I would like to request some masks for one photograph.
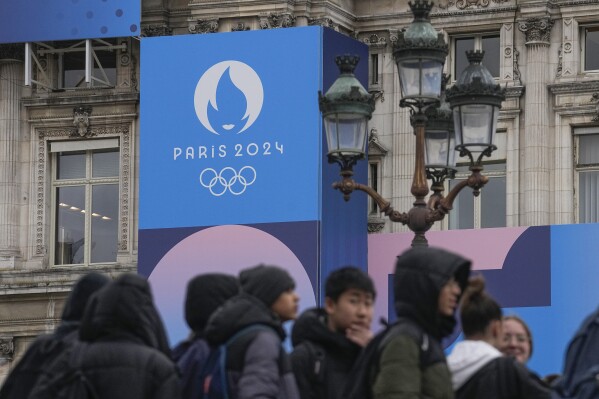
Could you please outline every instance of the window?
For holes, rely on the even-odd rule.
[[[599,70],[599,26],[590,27],[584,28],[583,33],[583,38],[584,46],[582,46],[583,56],[584,62],[583,60],[584,70],[587,71],[594,71]]]
[[[496,163],[494,164],[485,164],[483,174],[489,178],[488,183],[482,188],[479,197],[474,197],[471,189],[465,188],[460,192],[453,204],[453,209],[449,215],[449,229],[466,229],[479,228],[502,227],[506,227],[506,172],[505,163]],[[456,175],[456,179],[450,181],[449,186],[450,191],[459,181],[466,179],[470,173],[467,166],[460,166]]]
[[[118,248],[119,184],[119,152],[117,139],[100,139],[102,140],[51,142],[51,148],[54,174],[53,179],[54,217],[54,265],[86,264],[115,262]]]
[[[371,54],[370,57],[370,69],[369,67],[370,75],[370,85],[379,85],[379,54]]]
[[[380,164],[379,162],[369,162],[369,180],[371,188],[378,192],[380,186],[379,182],[380,182],[379,170]],[[369,204],[369,214],[375,214],[379,212],[377,203],[368,196]]]
[[[575,130],[576,149],[575,153],[578,190],[577,189],[578,219],[579,223],[599,223],[599,127],[597,128],[583,128]]]
[[[483,34],[464,36],[457,36],[453,38],[453,48],[452,79],[457,80],[462,72],[469,64],[466,55],[466,51],[473,50],[481,50],[485,51],[483,62],[484,66],[488,69],[492,76],[498,78],[500,75],[500,35],[497,33],[490,33],[488,34]]]
[[[49,89],[58,89],[88,87],[115,87],[117,80],[117,50],[127,52],[127,46],[124,42],[117,46],[117,39],[109,39],[103,40],[95,39],[93,40],[71,41],[64,41],[49,43],[37,43],[33,46],[29,44],[26,45],[26,56],[31,58],[30,66],[26,67],[25,78],[25,84],[30,86],[33,82]],[[48,66],[48,75],[42,68],[38,57],[45,57],[52,66]],[[88,78],[86,82],[86,70]]]

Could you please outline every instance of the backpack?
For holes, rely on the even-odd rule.
[[[54,392],[51,398],[60,399],[100,399],[91,382],[86,376],[81,366],[83,357],[87,344],[81,342],[73,345],[70,351],[68,365],[64,373],[58,376],[51,384],[48,388],[48,392]]]
[[[246,327],[237,332],[224,343],[212,349],[202,370],[200,379],[201,389],[201,399],[228,399],[230,396],[227,372],[227,357],[229,347],[235,342],[244,341],[244,350],[247,346],[245,342],[249,343],[260,330],[272,330],[270,326],[255,324]]]
[[[361,353],[349,374],[346,385],[341,396],[345,399],[372,399],[372,391],[375,379],[379,371],[380,356],[385,346],[396,336],[402,334],[411,336],[418,342],[421,348],[420,353],[420,366],[422,370],[433,363],[434,355],[429,344],[429,336],[413,322],[402,319],[398,319],[394,324],[386,325],[385,329],[374,336]]]
[[[589,315],[585,320],[570,342],[566,352],[564,370],[562,375],[553,385],[552,399],[572,398],[581,399],[594,399],[599,398],[599,308]]]

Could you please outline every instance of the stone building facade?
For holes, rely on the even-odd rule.
[[[142,37],[90,42],[95,59],[91,84],[81,84],[81,63],[81,43],[37,43],[26,57],[24,44],[0,45],[0,382],[36,336],[56,328],[69,287],[81,275],[93,269],[113,276],[137,269],[137,239],[140,41],[149,36],[195,34],[322,25],[365,42],[370,49],[369,64],[369,91],[376,95],[376,111],[370,123],[370,183],[400,211],[408,210],[414,201],[409,189],[413,173],[415,141],[407,110],[399,108],[400,88],[392,51],[398,32],[412,22],[407,1],[375,0],[142,0]],[[439,0],[431,12],[432,25],[444,34],[450,47],[445,71],[455,80],[464,64],[462,50],[472,48],[486,50],[485,64],[508,93],[498,122],[497,149],[485,168],[493,183],[474,201],[469,193],[462,193],[452,216],[434,229],[598,222],[599,137],[599,0]],[[375,207],[370,206],[369,232],[398,232],[406,229],[381,218]],[[70,242],[58,225],[78,213],[83,236]],[[84,245],[91,234],[105,234],[118,245],[105,256],[101,246]],[[103,212],[85,212],[100,196],[111,199]],[[68,174],[71,165],[81,165],[81,175]],[[62,198],[82,198],[80,207]],[[94,168],[104,162],[117,168]],[[100,219],[111,227],[97,227]]]

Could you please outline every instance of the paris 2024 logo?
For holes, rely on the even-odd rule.
[[[264,90],[261,79],[253,68],[242,62],[234,60],[228,60],[217,63],[206,70],[197,83],[194,95],[194,105],[197,118],[207,131],[218,136],[235,135],[243,133],[253,125],[261,113],[264,101]],[[228,165],[222,168],[204,168],[200,175],[200,183],[214,196],[219,197],[227,194],[241,195],[258,179],[254,166],[246,165],[238,167]],[[263,143],[235,144],[232,149],[223,144],[209,148],[202,146],[196,149],[189,147],[185,149],[177,147],[174,151],[174,159],[181,157],[185,151],[185,159],[194,158],[227,158],[229,155],[236,158],[243,157],[270,156],[283,153],[283,144],[268,141]]]

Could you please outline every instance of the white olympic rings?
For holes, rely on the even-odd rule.
[[[243,194],[248,186],[254,183],[256,179],[256,170],[250,166],[244,166],[237,172],[233,167],[225,167],[219,172],[211,168],[204,169],[200,175],[200,182],[204,187],[209,189],[212,195],[217,196],[221,196],[228,191],[234,195],[238,195]]]

